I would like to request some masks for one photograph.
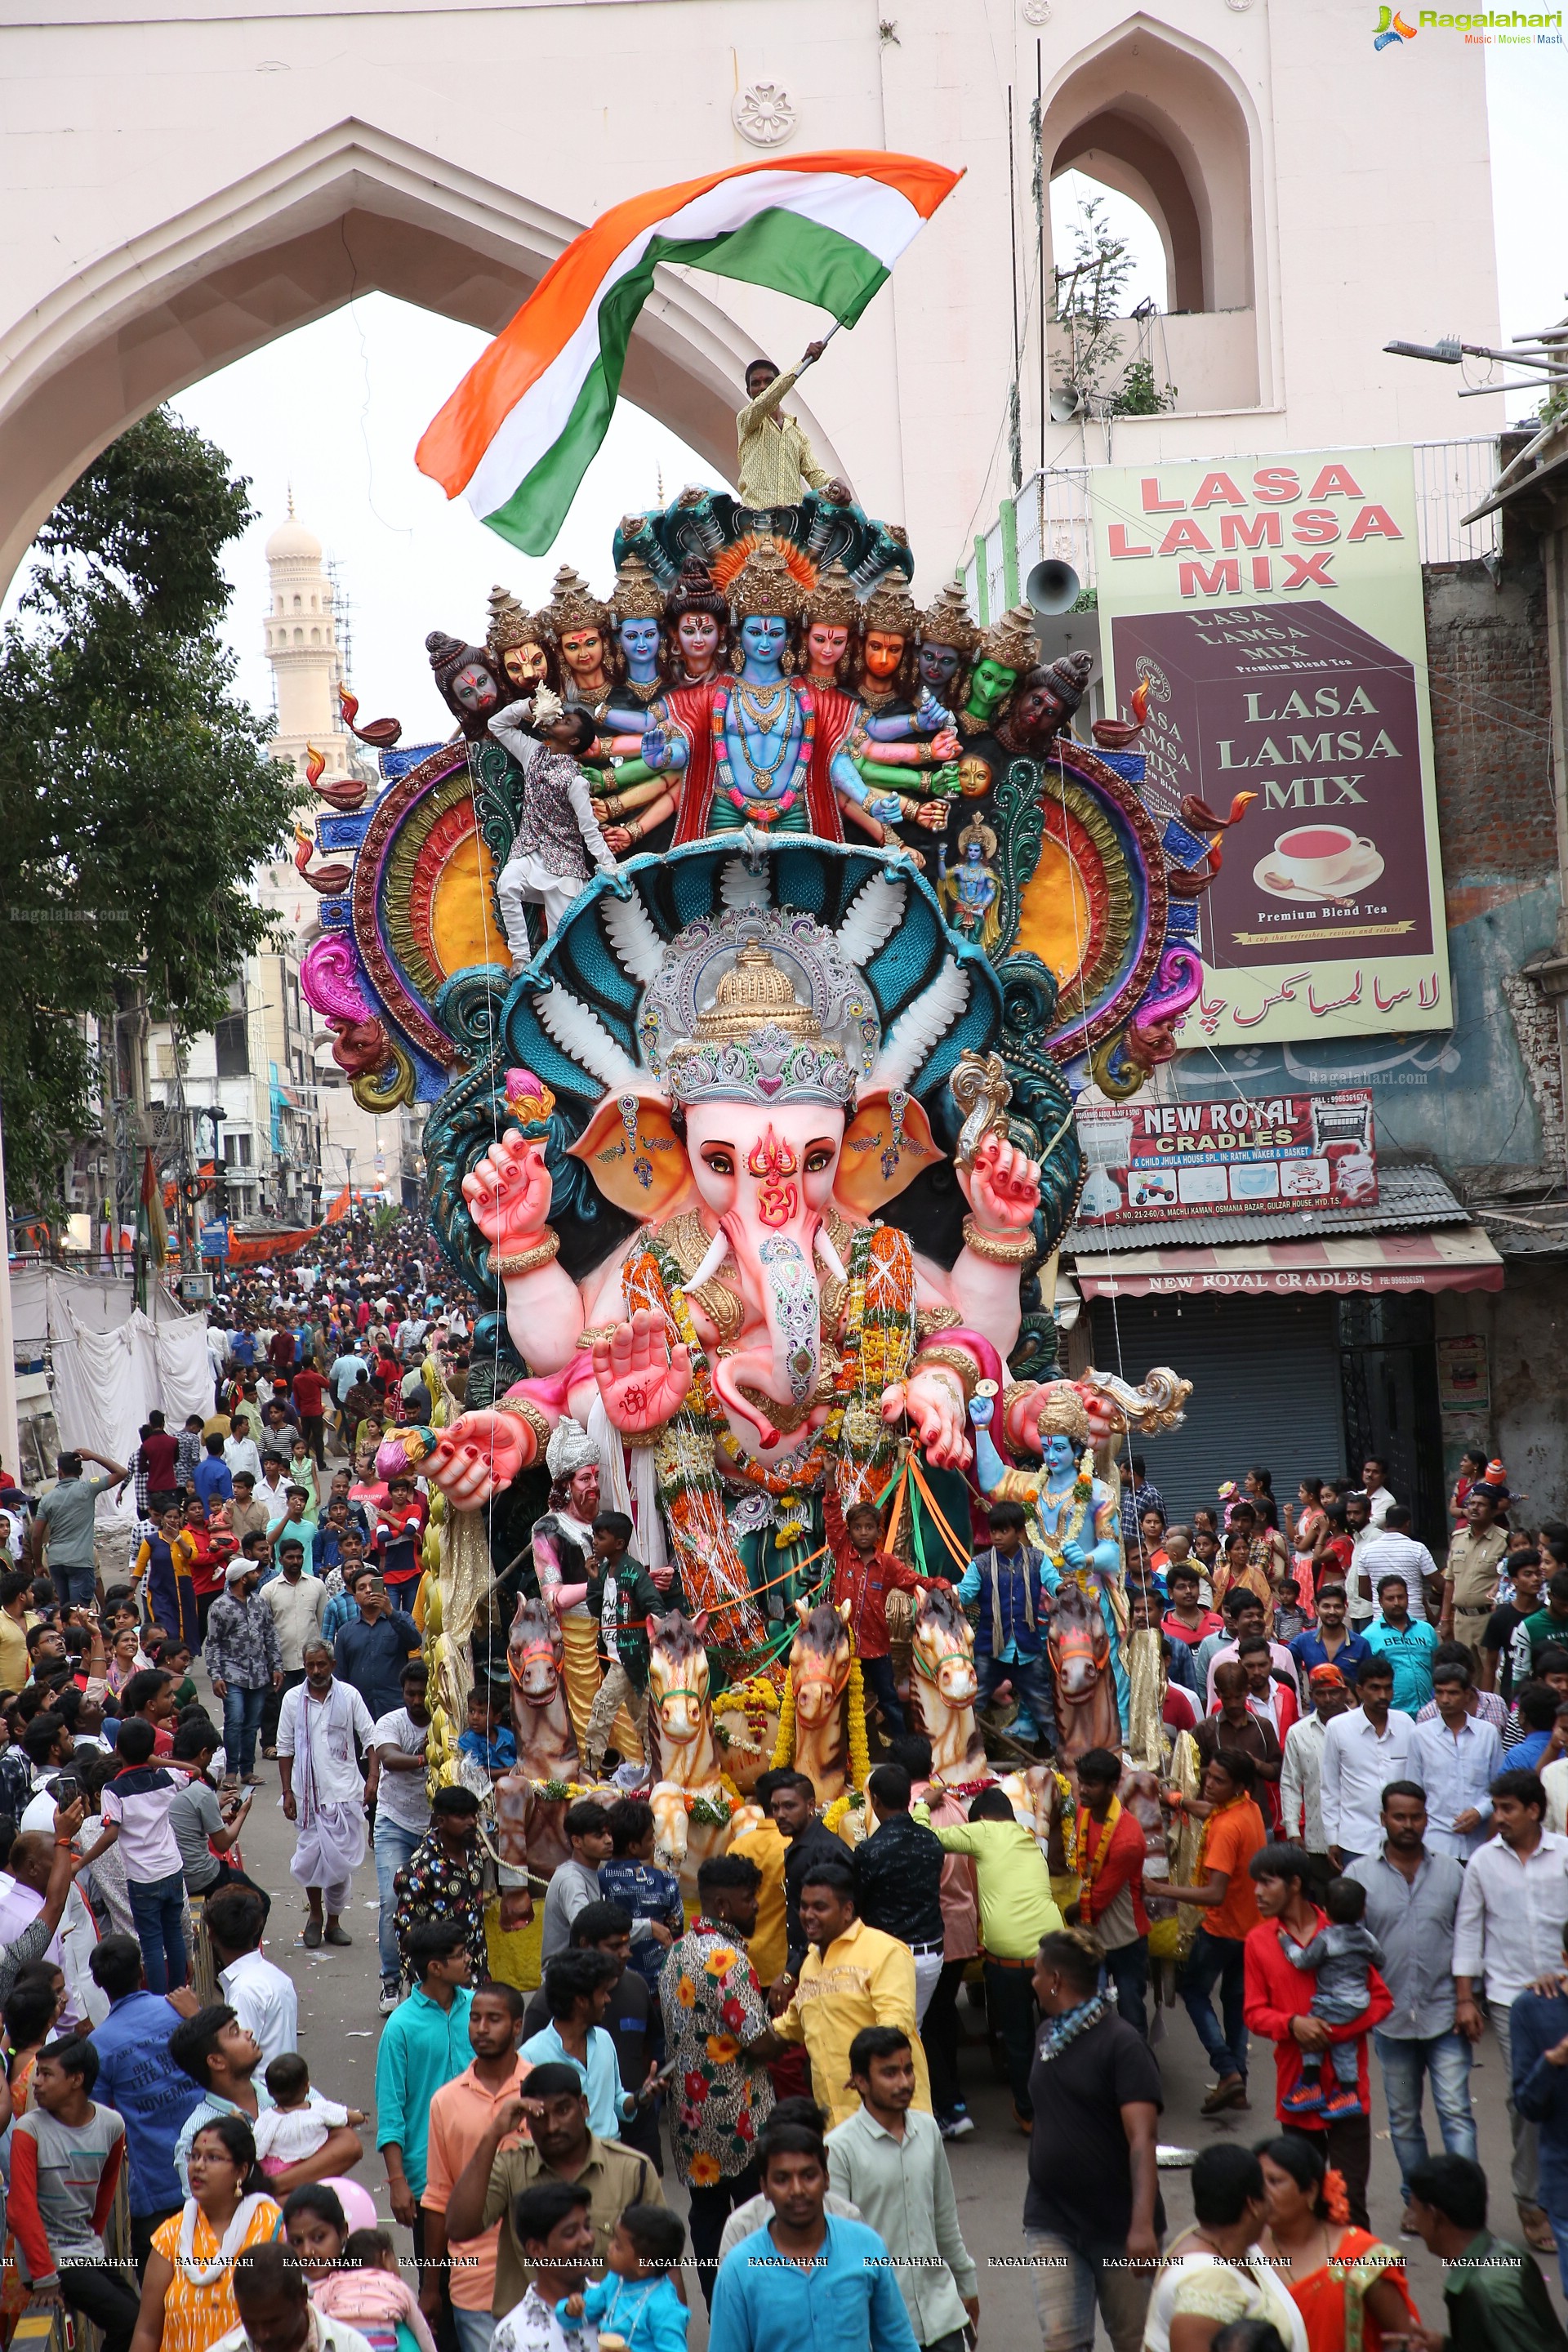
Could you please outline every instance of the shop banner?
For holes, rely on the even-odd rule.
[[[1079,1108],[1076,1120],[1089,1173],[1077,1214],[1078,1224],[1116,1226],[1227,1213],[1375,1206],[1378,1195],[1371,1093],[1361,1089],[1268,1099],[1220,1099]]]
[[[1146,798],[1176,863],[1194,867],[1212,839],[1222,861],[1216,880],[1196,903],[1206,984],[1177,1034],[1185,1048],[1453,1027],[1436,815],[1422,582],[1411,450],[1396,447],[1092,471],[1098,593],[1108,711],[1126,708],[1141,681],[1148,686]],[[1234,830],[1215,829],[1243,794],[1253,796]]]

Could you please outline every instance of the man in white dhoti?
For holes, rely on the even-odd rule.
[[[278,1746],[285,1818],[299,1824],[299,1840],[289,1871],[305,1888],[310,1911],[302,1940],[308,1948],[353,1943],[340,1918],[352,1893],[352,1874],[364,1857],[366,1840],[363,1781],[356,1759],[356,1748],[368,1752],[374,1741],[374,1724],[363,1700],[353,1687],[334,1678],[332,1648],[324,1643],[310,1643],[303,1649],[304,1683],[285,1695],[279,1722]]]

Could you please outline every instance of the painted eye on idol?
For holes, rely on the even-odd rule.
[[[729,1150],[720,1147],[709,1147],[702,1151],[703,1163],[716,1175],[728,1176],[733,1175],[735,1169],[734,1158]]]
[[[810,1148],[805,1156],[805,1172],[809,1173],[822,1172],[833,1165],[834,1153],[830,1146],[822,1145]]]

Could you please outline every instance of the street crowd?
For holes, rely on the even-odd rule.
[[[1568,2352],[1545,2270],[1568,2261],[1568,1526],[1531,1527],[1500,1463],[1466,1461],[1438,1557],[1371,1460],[1353,1484],[1310,1480],[1282,1510],[1261,1466],[1178,1525],[1135,1456],[1121,1488],[1130,1622],[1160,1634],[1169,1765],[1155,1785],[1178,1880],[1131,1803],[1122,1757],[1092,1748],[1073,1768],[1074,1899],[1004,1792],[934,1777],[930,1740],[904,1725],[881,1614],[858,1625],[882,1734],[858,1846],[830,1831],[804,1775],[780,1768],[755,1784],[763,1823],[701,1864],[693,1908],[657,1859],[647,1774],[626,1763],[563,1817],[570,1852],[543,1893],[537,1990],[492,1976],[493,1930],[523,1925],[532,1898],[495,1855],[493,1787],[517,1762],[508,1686],[478,1681],[452,1782],[429,1790],[424,1584],[429,1500],[418,1478],[376,1475],[382,1438],[464,1392],[472,1330],[409,1224],[379,1237],[359,1219],[300,1261],[237,1276],[212,1310],[213,1412],[173,1431],[153,1412],[128,1464],[63,1453],[55,1486],[30,1497],[1,1473],[0,1988],[5,2261],[0,2328],[42,2305],[78,2315],[112,2352],[680,2352],[697,2311],[717,2352],[963,2352],[978,2338],[984,2263],[1026,2264],[1045,2352]],[[267,1950],[349,1947],[355,1872],[374,1867],[380,2015],[373,2116],[334,2095],[299,2055],[296,1982]],[[991,1585],[986,1695],[1023,1694],[1048,1741],[1047,1591],[1019,1512],[1000,1505],[972,1580]],[[952,2152],[976,2137],[961,2004],[980,2011],[1021,2155],[1016,2203],[979,2251],[961,2230]],[[1160,2053],[1183,2008],[1212,2069],[1185,2230],[1168,2228],[1158,2152],[1172,2131]],[[583,1465],[558,1496],[596,1559],[607,1666],[646,1693],[647,1656],[615,1643],[628,1531]],[[1479,2163],[1471,2062],[1489,2035],[1506,2091],[1514,2218]],[[273,1763],[295,1848],[283,1896],[245,1866],[254,1796]],[[105,1576],[94,1534],[98,1495],[134,1491],[139,1538],[124,1577]],[[908,1572],[852,1525],[837,1541],[835,1577],[892,1585]],[[1398,2208],[1368,2210],[1380,2113],[1400,2174]],[[1418,2308],[1401,2240],[1445,2263],[1441,2307]],[[1273,2083],[1254,2096],[1254,2044],[1272,2046]],[[375,2198],[415,2250],[407,2278]],[[191,1982],[197,1947],[212,1958],[207,2000]]]

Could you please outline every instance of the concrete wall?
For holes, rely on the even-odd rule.
[[[1517,1257],[1510,1262],[1506,1286],[1501,1293],[1440,1294],[1435,1302],[1437,1336],[1480,1333],[1488,1341],[1491,1400],[1489,1414],[1444,1414],[1446,1463],[1452,1472],[1460,1451],[1471,1444],[1483,1445],[1504,1460],[1511,1489],[1524,1498],[1521,1516],[1531,1527],[1547,1518],[1568,1518],[1568,1453],[1563,1435],[1568,1424],[1568,1359],[1563,1344],[1568,1323],[1568,1264]]]

